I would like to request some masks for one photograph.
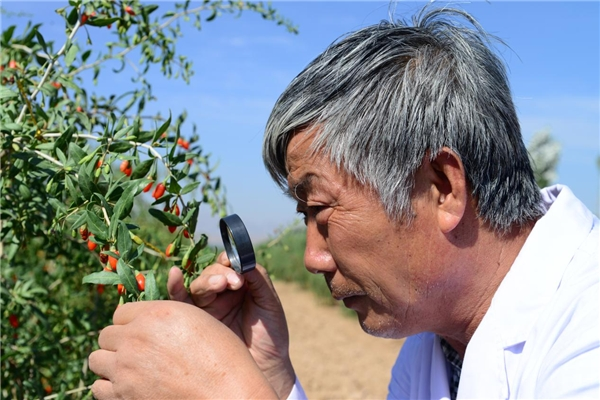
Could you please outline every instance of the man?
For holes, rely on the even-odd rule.
[[[357,31],[333,44],[296,77],[277,102],[266,127],[263,155],[271,176],[294,198],[307,224],[306,269],[324,275],[333,296],[355,311],[365,332],[381,337],[408,338],[393,369],[389,398],[474,398],[599,397],[598,221],[565,187],[555,186],[538,192],[512,102],[503,65],[487,46],[488,38],[469,15],[456,10],[424,10],[412,25],[384,23]],[[263,267],[242,276],[235,274],[223,253],[191,286],[190,295],[184,290],[180,270],[171,270],[168,286],[172,301],[124,305],[115,314],[114,324],[102,331],[99,350],[90,356],[90,368],[102,377],[93,387],[95,397],[180,398],[303,397],[288,354],[288,333],[281,305]],[[459,23],[463,19],[475,28]]]

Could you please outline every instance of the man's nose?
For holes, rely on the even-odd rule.
[[[326,228],[318,226],[315,221],[308,221],[306,232],[306,246],[304,256],[305,268],[310,272],[314,274],[329,272],[334,272],[336,268],[335,263],[329,249],[327,241],[327,232]]]

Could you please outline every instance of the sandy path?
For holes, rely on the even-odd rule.
[[[391,368],[403,341],[374,338],[364,333],[355,318],[343,315],[339,308],[320,304],[314,296],[293,284],[282,282],[274,282],[284,307],[290,330],[291,356],[294,367],[309,399],[382,399],[386,397]]]

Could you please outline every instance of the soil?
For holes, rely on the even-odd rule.
[[[382,399],[386,397],[391,370],[403,341],[377,338],[364,333],[354,316],[343,312],[341,307],[322,304],[314,295],[301,289],[295,284],[276,281],[275,285],[285,310],[290,333],[290,354],[296,373],[309,399]]]

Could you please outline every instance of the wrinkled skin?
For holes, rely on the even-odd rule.
[[[276,398],[275,394],[242,342],[224,325],[202,310],[181,302],[165,301],[150,301],[126,304],[119,307],[114,315],[114,324],[105,328],[99,336],[100,349],[92,353],[89,358],[90,369],[102,378],[92,385],[93,396],[98,399],[189,399],[212,398]]]
[[[259,265],[253,270],[242,275],[233,270],[225,253],[221,253],[216,263],[204,269],[203,273],[190,285],[190,294],[184,289],[182,272],[177,267],[170,270],[168,288],[171,299],[196,305],[220,321],[244,342],[256,363],[280,398],[286,398],[290,392],[295,381],[295,374],[289,356],[289,334],[283,309],[265,269]]]

